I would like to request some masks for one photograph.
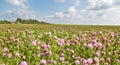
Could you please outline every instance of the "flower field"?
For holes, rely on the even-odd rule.
[[[16,24],[6,24],[4,25],[0,25],[0,65],[120,65],[120,26],[88,26],[70,25],[56,25],[46,24],[38,25]]]

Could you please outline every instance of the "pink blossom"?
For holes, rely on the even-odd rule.
[[[116,63],[120,63],[120,60],[119,59],[115,60],[118,62]]]
[[[79,37],[74,38],[77,40],[79,40]]]
[[[87,60],[85,58],[82,63],[83,63],[83,65],[87,64]]]
[[[52,59],[47,61],[51,64],[55,64],[55,61]]]
[[[51,32],[47,32],[46,35],[51,36],[53,34]]]
[[[99,60],[96,56],[93,61],[94,64],[99,65]]]
[[[64,53],[61,53],[60,56],[63,57],[64,57]]]
[[[92,59],[88,59],[87,62],[89,64],[93,63],[92,62]]]
[[[106,52],[104,51],[102,51],[102,55],[106,55]]]
[[[118,41],[117,43],[119,46],[120,42],[120,41]]]
[[[107,62],[111,62],[111,60],[108,56],[107,61]]]
[[[59,42],[64,43],[64,39],[60,39]]]
[[[25,61],[23,61],[19,64],[22,65],[27,65],[29,64]]]
[[[47,47],[47,45],[46,44],[42,44],[41,48],[42,46],[42,49],[46,49]]]
[[[89,48],[93,48],[93,44],[91,43],[87,45]]]
[[[102,37],[102,41],[105,41],[103,42],[107,41],[107,38],[106,37]]]
[[[48,48],[52,47],[50,46],[52,45],[47,45]]]
[[[97,42],[97,40],[91,40],[91,44],[92,42],[93,44]]]
[[[60,39],[58,43],[59,46],[63,46],[64,42],[64,39]]]
[[[112,37],[114,37],[114,32],[111,32],[110,35]]]
[[[40,53],[41,58],[42,57],[45,56],[45,53]]]
[[[62,63],[65,59],[64,57],[60,57],[59,59]]]
[[[53,36],[55,37],[53,38],[57,40],[59,38],[57,36]]]
[[[92,36],[96,36],[96,32],[94,32],[93,34],[92,32]]]
[[[47,56],[48,55],[52,55],[52,53],[49,49],[48,51],[46,51]]]
[[[11,53],[7,53],[8,58],[11,58],[12,57]]]
[[[99,57],[101,55],[99,54],[101,53],[97,52],[96,51],[95,56]]]
[[[16,51],[15,56],[19,57],[21,55],[17,52]]]
[[[69,65],[69,61],[66,61],[65,64],[68,65]]]
[[[104,58],[100,58],[101,61],[104,61]]]
[[[70,46],[70,43],[66,43],[67,46]]]
[[[3,51],[5,52],[9,52],[9,49],[8,48],[4,48]]]
[[[58,46],[63,46],[63,43],[59,42],[58,41]]]
[[[102,48],[102,44],[99,42],[97,43],[99,48],[101,49]]]
[[[100,30],[99,34],[103,34]]]
[[[42,59],[40,63],[43,65],[47,65],[47,61],[43,59]]]
[[[115,51],[113,51],[114,56],[116,54],[118,53]]]
[[[99,43],[97,42],[96,41],[93,45],[97,48],[99,48]]]
[[[32,41],[32,45],[35,46],[36,46],[36,41]]]
[[[75,60],[75,63],[76,65],[81,63],[80,62],[79,60]]]

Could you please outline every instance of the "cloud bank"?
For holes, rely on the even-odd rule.
[[[26,8],[29,7],[25,4],[29,1],[27,0],[5,0],[8,4],[22,8]]]
[[[85,7],[81,9],[79,9],[79,6],[83,6],[81,5],[83,2],[83,0],[73,0],[75,1],[74,4],[74,5],[68,7],[67,11],[63,12],[59,12],[61,11],[55,13],[55,15],[49,16],[51,17],[47,16],[48,19],[54,21],[51,19],[56,19],[56,18],[61,20],[61,21],[65,20],[66,22],[69,21],[68,23],[84,24],[103,24],[101,25],[106,24],[108,24],[113,25],[111,24],[115,25],[113,24],[118,25],[120,25],[120,0],[86,0],[87,3]]]
[[[29,18],[33,19],[37,19],[36,15],[34,11],[29,10],[29,6],[26,4],[30,1],[26,0],[5,0],[5,2],[12,6],[15,6],[15,8],[10,10],[5,11],[5,12],[0,15],[0,18],[9,20],[13,21],[17,19],[15,18],[21,17],[19,18],[27,19],[31,19]]]

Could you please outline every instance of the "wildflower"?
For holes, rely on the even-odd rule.
[[[104,42],[108,40],[107,39],[106,37],[102,37],[102,41]]]
[[[99,54],[101,53],[97,52],[96,51],[95,56],[99,57],[101,55]]]
[[[70,43],[66,43],[67,46],[70,46]]]
[[[99,60],[96,56],[93,61],[94,64],[99,65]]]
[[[100,58],[101,61],[104,61],[104,58]]]
[[[114,56],[116,54],[118,53],[115,51],[113,51]]]
[[[52,47],[50,46],[52,45],[47,45],[48,48]]]
[[[42,57],[45,56],[45,53],[40,53],[41,58]]]
[[[59,46],[62,46],[64,43],[64,39],[60,39],[58,43]]]
[[[65,65],[69,65],[69,61],[64,62],[67,64]]]
[[[4,48],[3,51],[5,52],[9,52],[9,49],[8,48]]]
[[[92,62],[92,59],[88,59],[87,62],[89,64],[93,63]]]
[[[64,57],[60,57],[59,59],[62,63],[65,59]]]
[[[36,41],[33,41],[32,44],[34,46],[36,46]]]
[[[63,46],[63,43],[59,42],[58,41],[58,46]]]
[[[87,47],[92,49],[93,47],[93,43],[92,45],[91,43],[87,45]]]
[[[102,55],[106,55],[106,52],[104,51],[102,51]]]
[[[63,57],[64,57],[64,53],[61,53],[60,56]]]
[[[114,32],[111,32],[110,35],[112,37],[114,37]]]
[[[48,51],[46,51],[47,56],[48,55],[52,55],[52,53],[49,49]]]
[[[20,54],[17,52],[16,51],[15,56],[19,57]]]
[[[117,58],[116,62],[120,63],[120,60],[118,59]]]
[[[75,63],[76,65],[81,63],[80,62],[79,60],[75,60]]]
[[[25,61],[23,61],[19,64],[22,65],[27,65],[29,64]]]
[[[47,45],[46,44],[42,44],[41,48],[42,46],[42,49],[46,49],[47,47]]]
[[[82,63],[83,63],[83,65],[87,64],[87,60],[85,58]]]
[[[64,44],[64,39],[60,39],[59,42],[63,44]]]
[[[93,44],[97,42],[97,40],[91,40],[91,44],[92,42]]]
[[[7,53],[8,58],[11,58],[12,57],[11,53]]]
[[[111,60],[108,56],[107,61],[107,62],[111,62]]]
[[[43,59],[42,59],[40,63],[43,65],[47,65],[47,61]]]
[[[57,40],[59,38],[57,36],[53,36],[55,37],[53,38]]]
[[[55,61],[52,59],[47,61],[51,64],[55,64]]]

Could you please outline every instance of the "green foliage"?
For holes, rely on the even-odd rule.
[[[37,21],[39,20],[33,19],[27,19],[29,20],[25,19],[17,18],[15,23],[26,24],[49,24],[42,21],[42,22]]]
[[[15,22],[13,22],[5,20],[1,20],[0,23],[1,24],[9,24],[13,23],[18,24],[50,24],[43,21],[41,21],[41,22],[35,19],[27,19],[17,18]]]
[[[12,23],[6,20],[2,20],[1,19],[0,24],[9,24]]]

